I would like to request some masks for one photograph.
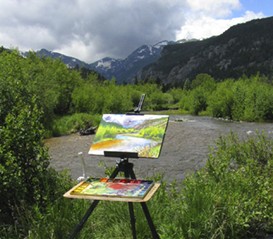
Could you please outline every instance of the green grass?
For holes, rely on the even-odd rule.
[[[272,187],[273,177],[273,144],[272,140],[263,135],[254,136],[243,140],[239,139],[234,133],[217,140],[216,147],[211,149],[207,164],[199,171],[190,175],[183,181],[167,183],[162,175],[154,175],[153,180],[161,182],[161,186],[147,205],[161,239],[171,239],[175,238],[184,239],[211,238],[265,238],[267,234],[273,234],[273,191]],[[58,189],[60,195],[46,207],[46,211],[40,211],[38,207],[22,216],[25,222],[20,235],[18,227],[5,227],[0,232],[3,238],[29,238],[33,239],[46,238],[66,239],[83,216],[91,202],[86,200],[74,200],[61,197],[65,190],[73,185],[68,180],[66,185]],[[108,238],[123,239],[132,238],[130,225],[130,221],[127,203],[117,202],[100,202],[85,225],[78,238],[89,238],[104,239]],[[140,204],[134,203],[136,221],[137,239],[148,239],[152,237]]]

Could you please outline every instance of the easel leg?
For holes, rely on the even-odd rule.
[[[132,204],[132,202],[128,202],[130,216],[131,226],[133,238],[134,239],[138,238],[136,236],[136,229],[135,225],[136,221],[134,214],[133,202]]]
[[[154,239],[160,239],[159,235],[157,233],[151,217],[147,206],[145,202],[142,202],[141,204],[143,211],[145,215],[151,231],[153,238]],[[125,177],[131,177],[132,179],[136,179],[136,176],[133,169],[133,164],[127,162],[126,167],[127,165],[125,172]],[[129,208],[131,217],[131,221],[133,236],[134,239],[136,238],[135,225],[135,220],[133,208],[133,205],[131,205],[131,210],[130,208],[130,201],[129,204]],[[134,220],[132,224],[132,215]],[[132,214],[131,211],[132,210]]]
[[[80,222],[75,228],[73,232],[69,238],[69,239],[73,239],[76,238],[77,234],[80,232],[83,227],[85,223],[96,207],[98,205],[99,201],[100,200],[95,200],[91,205]]]
[[[131,226],[132,233],[133,239],[135,239],[137,238],[136,233],[136,229],[135,225],[136,221],[134,214],[133,202],[128,202],[130,216]],[[132,169],[133,168],[133,164],[129,163],[127,162],[129,161],[125,161],[123,164],[123,166],[122,170],[124,171],[125,177],[126,178],[130,178],[135,179],[135,175]]]
[[[160,239],[159,235],[157,233],[151,217],[147,206],[145,202],[141,202],[141,204],[143,211],[145,215],[151,231],[152,233],[153,239]]]
[[[80,222],[75,228],[73,232],[69,238],[69,239],[73,239],[76,238],[77,234],[81,231],[85,223],[88,219],[92,213],[94,209],[95,209],[99,202],[99,200],[94,200],[90,207],[89,208]],[[115,178],[119,171],[119,167],[116,167],[114,171],[112,173],[110,177],[111,178]]]

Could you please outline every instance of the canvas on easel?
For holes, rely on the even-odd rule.
[[[168,115],[147,115],[113,114],[104,114],[101,121],[95,136],[93,143],[90,148],[89,154],[96,155],[105,155],[105,152],[136,152],[139,158],[158,158],[160,154],[169,117]]]

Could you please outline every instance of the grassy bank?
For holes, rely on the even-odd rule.
[[[250,137],[243,141],[234,134],[217,140],[215,148],[211,149],[207,163],[203,169],[188,177],[182,182],[174,182],[170,185],[165,183],[160,175],[155,175],[153,179],[161,182],[161,187],[152,199],[147,204],[161,238],[163,239],[182,238],[265,238],[267,234],[273,233],[273,192],[272,188],[273,176],[273,141],[262,134],[255,137]],[[21,215],[20,221],[16,222],[14,226],[2,227],[1,238],[57,238],[67,238],[75,226],[80,220],[89,206],[90,201],[65,199],[61,195],[74,184],[65,174],[57,174],[53,176],[58,180],[59,184],[55,184],[56,196],[47,206],[45,210],[35,207],[30,210],[24,208],[20,209]],[[130,222],[127,204],[118,202],[101,202],[92,215],[81,232],[79,238],[131,238]],[[138,238],[152,238],[140,205],[135,204],[136,225]]]

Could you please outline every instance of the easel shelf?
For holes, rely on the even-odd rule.
[[[154,194],[158,189],[160,187],[160,183],[155,183],[153,186],[149,191],[146,196],[142,199],[138,198],[121,197],[111,196],[100,196],[82,195],[76,195],[71,193],[73,190],[82,184],[82,182],[81,182],[64,194],[63,196],[67,198],[78,199],[96,200],[105,201],[111,201],[130,202],[146,202],[151,199]]]

